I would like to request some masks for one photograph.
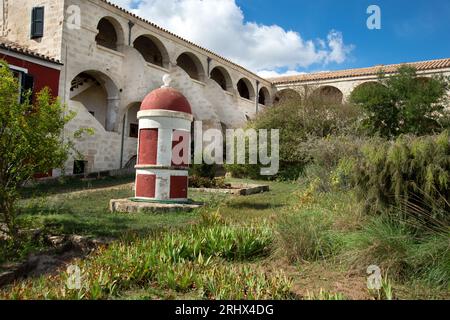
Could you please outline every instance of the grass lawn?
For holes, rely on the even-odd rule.
[[[81,182],[40,188],[29,188],[23,192],[25,198],[20,204],[22,211],[20,220],[53,234],[74,234],[118,239],[108,248],[103,248],[83,261],[76,262],[86,269],[89,287],[76,292],[67,292],[61,297],[61,286],[64,287],[64,271],[58,277],[29,280],[25,290],[21,283],[0,291],[0,298],[28,298],[187,299],[249,299],[253,298],[278,299],[372,299],[378,295],[368,291],[366,269],[368,265],[352,258],[351,249],[353,239],[371,220],[362,213],[351,192],[316,192],[307,185],[284,182],[269,182],[271,192],[244,197],[194,192],[189,194],[193,200],[205,202],[207,206],[189,213],[174,213],[157,215],[143,214],[111,214],[108,209],[109,199],[130,197],[133,193],[129,185],[133,178],[120,178],[93,182],[89,185]],[[450,298],[447,290],[434,288],[421,282],[414,283],[389,281],[388,288],[394,290],[394,298]],[[32,246],[19,257],[36,248]],[[94,189],[114,186],[114,189]]]

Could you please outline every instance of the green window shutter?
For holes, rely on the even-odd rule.
[[[32,10],[32,15],[31,34],[31,38],[38,38],[43,37],[44,29],[44,7],[34,7]]]

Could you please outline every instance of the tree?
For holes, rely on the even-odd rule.
[[[380,73],[378,82],[361,86],[354,90],[350,97],[350,101],[361,106],[364,111],[365,118],[363,124],[370,134],[379,134],[384,137],[390,138],[405,134],[422,135],[441,132],[449,125],[448,98],[450,79],[443,76],[424,78],[418,77],[415,67],[401,66],[397,74],[387,77],[384,73]]]
[[[30,102],[31,92],[24,93],[23,100],[19,96],[19,83],[5,62],[0,61],[0,191],[0,216],[7,227],[10,235],[13,239],[17,239],[18,232],[16,221],[16,203],[19,197],[18,190],[37,173],[47,172],[54,168],[62,167],[68,156],[71,146],[71,142],[63,142],[62,135],[65,125],[73,116],[72,112],[65,115],[65,110],[58,100],[53,98],[49,89],[45,88],[36,95],[35,103]]]
[[[297,179],[303,171],[305,165],[310,161],[309,156],[305,154],[304,143],[312,139],[327,137],[331,135],[348,134],[355,133],[360,113],[359,108],[349,104],[332,103],[323,100],[310,93],[314,92],[314,88],[306,87],[304,89],[305,95],[290,94],[290,96],[285,96],[271,108],[267,108],[256,117],[253,121],[249,122],[248,126],[257,130],[262,129],[280,129],[279,151],[280,161],[280,170],[276,178],[291,180]],[[260,170],[259,166],[251,165],[239,165],[227,165],[226,169],[236,176],[248,176],[252,178],[260,178],[259,174]]]

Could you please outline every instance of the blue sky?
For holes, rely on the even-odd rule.
[[[388,64],[450,57],[450,0],[307,0],[157,0],[111,0],[114,2],[192,41],[210,49],[264,76],[275,76],[279,75],[363,67],[381,64]],[[366,12],[369,5],[378,5],[381,9],[381,30],[369,30],[365,24],[369,16]]]
[[[298,31],[306,38],[324,37],[331,28],[342,32],[346,42],[355,46],[348,60],[341,64],[328,65],[328,69],[363,67],[379,64],[387,64],[450,57],[450,0],[380,0],[376,1],[356,0],[315,0],[311,1],[279,0],[276,5],[274,1],[264,0],[238,0],[237,4],[243,9],[247,20],[267,24],[277,24],[285,28]],[[382,15],[382,30],[369,30],[366,26],[366,21],[369,16],[366,12],[368,5],[376,4],[380,7]]]

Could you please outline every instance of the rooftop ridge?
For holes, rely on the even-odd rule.
[[[271,83],[268,79],[262,77],[242,66],[216,53],[211,50],[201,46],[178,35],[150,21],[142,17],[137,15],[122,7],[107,0],[100,0],[100,1],[109,5],[139,20],[152,26],[153,27],[189,44],[214,56],[217,58],[246,71],[247,72],[260,80],[262,80]]]
[[[49,56],[42,54],[30,49],[26,46],[20,45],[3,37],[0,37],[0,49],[4,49],[10,51],[27,55],[38,59],[57,64],[62,65],[62,63],[58,60]]]
[[[340,70],[325,72],[321,72],[289,76],[284,76],[267,79],[274,84],[280,84],[312,81],[334,79],[373,75],[377,74],[379,71],[383,71],[387,73],[395,73],[399,67],[403,65],[414,66],[419,71],[433,70],[446,68],[450,68],[450,58],[444,58],[442,59],[426,60],[414,62],[408,62],[385,65],[379,65],[368,67],[349,69]]]

